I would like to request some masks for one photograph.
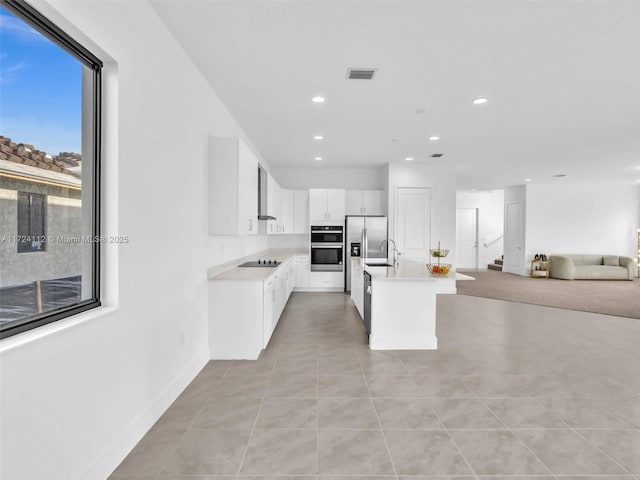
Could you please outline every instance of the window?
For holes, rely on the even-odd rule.
[[[0,170],[0,338],[11,336],[67,317],[100,305],[99,264],[101,241],[99,226],[100,196],[101,74],[102,64],[100,60],[23,0],[0,0]]]
[[[22,192],[18,192],[17,197],[17,253],[36,252],[44,251],[46,246],[45,223],[45,196],[41,194],[35,194]]]

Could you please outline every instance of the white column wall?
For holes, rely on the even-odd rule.
[[[118,2],[82,2],[75,0],[35,0],[32,5],[105,59],[105,154],[103,160],[105,233],[127,235],[131,241],[119,247],[107,245],[104,250],[103,295],[106,307],[4,340],[0,345],[0,422],[3,431],[0,446],[0,478],[15,480],[93,480],[106,478],[209,358],[207,336],[207,266],[269,247],[266,238],[217,239],[207,237],[206,213],[207,149],[209,135],[238,136],[250,140],[146,1]]]

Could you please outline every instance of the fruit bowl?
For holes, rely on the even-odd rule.
[[[427,267],[432,274],[439,274],[444,275],[448,274],[451,270],[452,265],[450,264],[426,264]]]
[[[443,258],[447,256],[450,250],[446,249],[431,249],[430,252],[432,257],[439,258]]]

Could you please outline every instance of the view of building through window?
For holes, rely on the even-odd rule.
[[[53,41],[42,31],[21,18],[18,13],[0,7],[0,314],[0,332],[45,316],[96,299],[95,266],[98,239],[94,237],[95,216],[94,173],[94,103],[96,70]]]

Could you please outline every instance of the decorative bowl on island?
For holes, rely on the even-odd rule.
[[[435,274],[440,274],[444,275],[448,274],[451,270],[452,265],[450,264],[426,264],[428,269],[429,269],[430,273]]]
[[[437,258],[443,258],[447,256],[450,250],[446,249],[431,249],[430,252],[432,257]]]

